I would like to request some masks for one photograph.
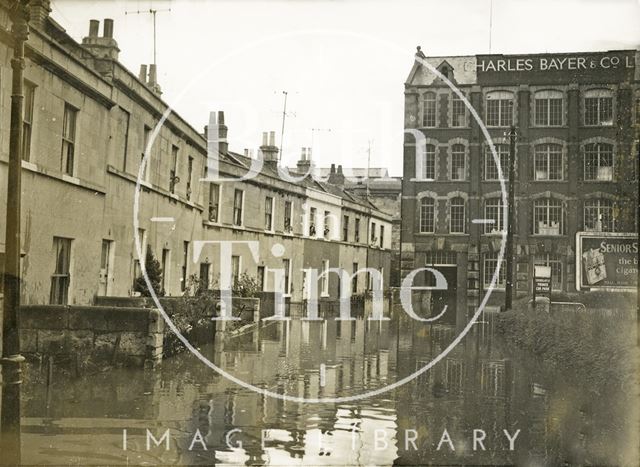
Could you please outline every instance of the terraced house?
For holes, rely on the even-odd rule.
[[[415,63],[405,83],[405,128],[418,131],[427,139],[424,150],[416,153],[416,138],[408,133],[405,138],[401,247],[403,276],[416,267],[434,266],[446,276],[450,290],[436,297],[456,309],[458,321],[465,320],[468,312],[475,309],[489,287],[495,270],[505,224],[500,177],[508,181],[509,139],[506,134],[514,124],[516,130],[515,241],[515,284],[518,295],[531,294],[533,265],[551,266],[553,292],[575,293],[576,233],[582,231],[637,232],[638,169],[639,69],[636,65],[640,55],[637,50],[526,55],[485,55],[446,57],[427,57],[418,49]],[[501,267],[497,289],[488,303],[503,304],[506,269]],[[495,146],[500,164],[495,161],[481,126],[485,127]],[[461,92],[471,107],[444,81],[444,76]],[[425,62],[442,74],[436,75]]]
[[[190,276],[195,275],[211,289],[220,285],[220,241],[257,242],[257,251],[251,251],[247,244],[237,243],[228,259],[235,280],[244,272],[257,280],[264,291],[282,291],[293,301],[301,301],[305,293],[303,268],[344,268],[347,272],[366,267],[377,268],[388,279],[391,219],[371,204],[336,187],[311,180],[295,183],[284,181],[277,171],[277,152],[273,133],[265,135],[260,150],[265,162],[257,177],[237,182],[253,162],[250,157],[232,152],[223,141],[215,154],[222,177],[237,180],[222,182],[203,181],[207,174],[207,134],[197,130],[172,110],[156,132],[156,128],[168,106],[162,99],[155,66],[142,66],[137,76],[118,62],[119,47],[113,35],[114,21],[105,19],[101,30],[99,21],[91,20],[88,35],[79,43],[49,16],[49,1],[33,2],[31,29],[26,48],[23,177],[22,240],[23,304],[91,304],[97,296],[132,296],[134,280],[140,275],[140,261],[133,242],[137,235],[144,252],[148,246],[162,265],[162,286],[166,295],[181,295]],[[0,9],[0,218],[5,219],[11,83],[9,20],[7,11]],[[321,285],[322,298],[338,298],[339,280],[333,273]],[[221,136],[227,133],[223,112],[216,112],[211,121]],[[133,224],[134,192],[140,175],[138,229]],[[370,284],[363,276],[356,276],[354,293],[363,293]],[[268,268],[284,270],[284,279],[278,282]],[[146,148],[151,143],[146,164],[141,167]],[[210,242],[196,252],[198,241]]]

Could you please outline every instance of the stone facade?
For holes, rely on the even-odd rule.
[[[170,109],[161,98],[155,68],[143,67],[138,77],[116,61],[119,51],[113,22],[105,19],[102,37],[99,22],[92,19],[88,37],[78,44],[61,26],[45,17],[32,28],[26,47],[25,91],[32,108],[27,146],[24,152],[22,194],[23,304],[92,304],[96,296],[134,296],[133,282],[140,273],[140,259],[133,240],[138,237],[144,255],[147,245],[163,267],[163,288],[166,295],[181,295],[190,276],[199,276],[214,288],[220,281],[219,247],[207,243],[199,255],[193,255],[198,241],[221,241],[258,242],[257,258],[244,245],[234,247],[238,272],[264,279],[264,291],[284,289],[267,270],[289,264],[287,294],[292,302],[302,300],[302,267],[322,268],[322,259],[307,261],[303,253],[318,245],[323,257],[332,257],[330,267],[341,267],[350,272],[354,263],[383,270],[389,285],[391,235],[381,243],[371,244],[369,230],[374,223],[391,232],[391,217],[338,187],[307,180],[297,183],[284,181],[277,171],[273,141],[259,148],[267,161],[258,175],[250,180],[214,183],[203,180],[207,169],[207,137]],[[5,219],[11,83],[9,21],[6,11],[0,9],[0,124],[0,218]],[[358,242],[351,231],[348,240],[309,233],[308,224],[310,199],[320,199],[335,216],[334,232],[342,232],[345,217],[361,217],[362,233]],[[220,176],[237,179],[246,173],[253,160],[229,150],[225,141],[210,155],[218,161]],[[210,122],[224,139],[227,131],[223,112],[217,112]],[[140,175],[138,229],[134,228],[134,202]],[[278,258],[271,253],[274,244],[284,245],[284,253]],[[374,264],[367,259],[367,250],[381,251]],[[337,280],[331,279],[330,295],[337,299]],[[149,143],[146,168],[139,170]],[[239,195],[241,214],[233,206]],[[3,243],[4,229],[0,229],[0,255]],[[316,212],[321,216],[325,209],[318,206]]]

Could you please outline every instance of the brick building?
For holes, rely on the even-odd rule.
[[[300,183],[285,182],[277,171],[277,150],[273,136],[267,135],[259,149],[266,160],[260,173],[250,180],[215,183],[201,181],[206,172],[207,138],[172,110],[156,134],[156,127],[169,106],[162,100],[155,67],[142,66],[137,76],[119,64],[113,20],[105,19],[101,36],[99,21],[91,20],[88,35],[80,44],[67,34],[64,28],[48,17],[49,1],[34,2],[30,35],[26,46],[22,224],[23,304],[69,303],[90,304],[96,296],[124,296],[133,294],[133,282],[140,274],[140,262],[134,244],[135,236],[156,255],[163,269],[162,285],[167,295],[181,295],[188,278],[194,274],[212,288],[219,284],[220,261],[218,247],[208,245],[194,258],[195,241],[256,241],[260,247],[256,257],[243,245],[233,251],[231,263],[234,278],[244,272],[257,279],[264,291],[281,290],[294,301],[301,301],[304,295],[303,267],[321,269],[340,267],[350,273],[355,268],[372,267],[383,271],[385,287],[390,273],[389,258],[391,217],[361,199],[332,186],[308,180]],[[0,7],[0,217],[5,219],[10,109],[11,67],[10,22],[7,11]],[[247,172],[252,160],[231,151],[223,141],[216,156],[221,177],[236,179]],[[133,206],[136,183],[146,147],[154,135],[140,189],[139,229],[134,233]],[[333,273],[320,290],[328,300],[338,296],[338,277]],[[218,111],[212,121],[221,136],[227,136],[223,113]],[[278,284],[266,268],[284,269],[284,280]],[[363,293],[370,284],[358,275],[355,293]],[[277,258],[270,249],[277,243],[284,245],[284,253]],[[5,228],[0,229],[0,247],[4,244]]]
[[[533,264],[552,266],[552,289],[555,294],[575,292],[575,253],[576,231],[636,232],[636,209],[638,198],[637,142],[634,127],[638,122],[640,68],[635,67],[640,52],[633,50],[575,53],[523,55],[486,55],[447,57],[425,57],[420,50],[405,84],[405,129],[420,131],[427,141],[422,154],[416,154],[416,139],[409,131],[405,134],[402,209],[401,255],[403,276],[415,268],[433,265],[446,276],[450,291],[437,293],[435,298],[455,309],[458,323],[476,308],[490,283],[497,264],[505,221],[498,169],[480,126],[463,101],[444,81],[420,61],[425,60],[462,92],[484,124],[495,145],[504,179],[508,177],[509,138],[504,136],[512,124],[516,127],[515,285],[518,296],[531,293]],[[502,265],[497,290],[491,295],[490,304],[503,304],[506,267]]]

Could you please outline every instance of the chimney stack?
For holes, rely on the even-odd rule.
[[[98,36],[100,24],[98,20],[90,19],[89,35],[83,38],[82,45],[85,50],[89,51],[95,60],[95,67],[98,72],[104,75],[109,75],[113,73],[112,66],[104,62],[114,61],[118,61],[119,51],[118,45],[113,37],[114,25],[113,19],[105,19],[103,27],[103,37]]]
[[[218,136],[220,141],[219,144],[220,151],[223,155],[228,153],[228,142],[227,140],[228,128],[225,124],[224,113],[223,111],[218,111],[217,116],[217,120]]]
[[[311,148],[307,148],[303,147],[301,150],[301,159],[297,163],[297,168],[299,173],[308,173],[310,169],[313,165],[311,161]]]
[[[269,166],[273,168],[277,167],[278,161],[278,156],[279,150],[275,143],[275,130],[270,132],[263,132],[263,145],[258,149],[262,152],[263,159],[267,166]]]
[[[157,81],[157,64],[149,64],[149,74],[148,85],[151,90],[156,94],[160,96],[162,94],[161,89]]]
[[[208,140],[209,138],[209,127],[212,131],[210,143],[213,143],[218,153],[223,155],[228,153],[228,148],[227,135],[228,129],[224,122],[224,112],[220,111],[216,112],[212,111],[209,118],[209,125],[205,127],[205,134]]]
[[[338,165],[337,172],[335,168],[335,164],[331,164],[331,168],[329,176],[327,182],[331,184],[336,185],[341,187],[344,186],[345,178],[344,173],[343,175],[342,165]]]
[[[140,66],[140,70],[138,78],[141,81],[145,84],[147,84],[147,65],[145,64],[141,64]]]
[[[35,26],[42,29],[51,11],[50,0],[31,0],[29,4],[30,22],[30,26]]]

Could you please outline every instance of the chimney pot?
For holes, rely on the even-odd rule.
[[[104,37],[109,38],[113,38],[113,33],[114,23],[113,19],[112,19],[106,18],[108,19],[104,19],[103,34]]]
[[[275,131],[271,131],[269,135],[269,145],[274,146],[275,146]]]
[[[224,111],[218,111],[218,124],[220,125],[224,125],[225,122],[224,117]]]
[[[150,65],[149,66],[149,71],[148,82],[149,86],[155,86],[157,82],[157,71],[156,64],[152,64]]]
[[[146,84],[147,82],[147,65],[145,64],[141,64],[140,67],[139,77],[140,81],[141,81]]]
[[[337,172],[338,174],[342,174],[342,165],[338,165]]]
[[[262,144],[263,146],[267,146],[268,144],[268,132],[263,132],[263,139]]]
[[[335,165],[336,164],[332,163],[330,169],[330,173],[333,174],[335,173]]]
[[[90,19],[89,36],[92,37],[97,37],[99,33],[99,27],[100,23],[99,20],[92,19],[91,21]]]

